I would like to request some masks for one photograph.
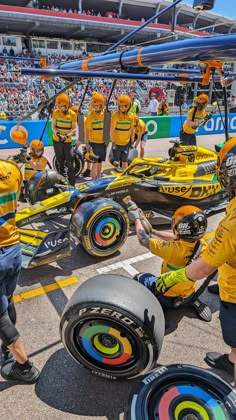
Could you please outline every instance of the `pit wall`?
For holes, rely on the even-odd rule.
[[[180,116],[170,116],[156,117],[149,116],[140,118],[146,123],[149,134],[148,137],[149,140],[153,139],[179,137],[181,123],[182,125]],[[10,129],[16,125],[16,121],[10,121],[0,120],[0,149],[4,149],[19,148],[20,146],[16,143],[12,142],[10,138]],[[197,134],[202,135],[220,134],[224,133],[224,126],[221,120],[220,114],[214,114],[204,127],[200,128]],[[40,120],[40,121],[35,120],[31,121],[26,121],[21,124],[27,129],[29,134],[28,139],[29,142],[34,139],[39,139],[44,129],[46,121]],[[45,130],[42,140],[45,146],[52,146],[52,138],[51,121],[49,121]],[[229,114],[229,133],[236,136],[236,114]],[[182,121],[184,122],[186,116],[183,116]]]

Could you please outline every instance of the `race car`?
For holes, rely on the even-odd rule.
[[[145,215],[152,225],[169,224],[173,213],[177,207],[185,204],[196,205],[204,210],[206,214],[224,210],[227,203],[227,193],[222,190],[216,176],[216,170],[217,154],[213,151],[199,146],[185,146],[176,141],[174,145],[169,151],[169,159],[155,158],[134,159],[124,172],[110,173],[101,179],[79,183],[76,188],[70,187],[62,177],[53,171],[38,172],[30,180],[26,188],[26,195],[33,206],[19,211],[17,215],[17,224],[21,229],[32,221],[37,222],[47,219],[71,214],[68,230],[61,239],[62,231],[49,232],[50,238],[44,235],[43,242],[35,243],[26,266],[33,266],[63,257],[65,252],[69,252],[69,243],[70,231],[90,255],[104,257],[114,254],[122,246],[126,239],[130,228],[124,198],[129,195],[143,211]],[[32,243],[28,232],[22,236],[22,249],[24,254]]]

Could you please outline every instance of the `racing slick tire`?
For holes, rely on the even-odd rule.
[[[40,171],[33,175],[25,185],[25,196],[27,200],[31,205],[37,202],[42,201],[58,194],[65,188],[69,187],[69,184],[67,180],[56,172],[50,169],[44,171]]]
[[[138,385],[129,398],[129,404],[125,414],[125,420],[181,419],[208,419],[217,420],[221,418],[226,420],[232,420],[236,418],[236,407],[235,402],[236,396],[236,392],[231,385],[216,375],[204,369],[189,365],[170,365],[157,368],[143,378],[141,384]]]
[[[155,366],[160,353],[164,336],[164,315],[160,304],[151,292],[142,285],[130,278],[121,275],[103,274],[88,279],[77,289],[67,304],[63,312],[60,323],[60,331],[63,344],[75,361],[83,365],[95,374],[110,379],[128,379],[135,378],[147,372]]]
[[[95,199],[90,201],[82,203],[75,211],[72,215],[71,220],[71,231],[79,241],[87,253],[93,256],[104,257],[111,255],[118,251],[124,243],[129,232],[129,222],[127,213],[121,205],[112,200],[106,199]]]
[[[85,164],[84,159],[81,153],[79,152],[77,152],[73,157],[73,163],[75,171],[75,175],[76,177],[80,175],[82,172]],[[53,157],[53,162],[52,162],[54,170],[58,172],[58,163],[56,159],[56,156]],[[67,168],[65,163],[65,171],[67,171]]]

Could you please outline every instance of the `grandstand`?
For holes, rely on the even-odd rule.
[[[13,58],[0,61],[0,110],[6,112],[9,118],[15,118],[23,111],[29,111],[37,105],[39,95],[41,91],[50,96],[63,87],[65,83],[60,79],[56,79],[51,82],[46,82],[38,78],[33,78],[26,76],[21,76],[16,72],[20,66],[39,66],[38,62],[23,61],[19,64],[13,60],[15,55],[39,59],[43,56],[47,57],[48,65],[57,65],[66,60],[80,59],[88,54],[95,54],[103,52],[126,34],[172,2],[164,0],[95,0],[21,0],[6,0],[0,2],[0,22],[1,26],[0,45],[0,54]],[[170,11],[135,35],[130,41],[126,42],[122,48],[133,48],[134,44],[139,46],[166,42],[172,40],[199,37],[211,36],[236,32],[236,21],[206,11],[198,12],[188,5],[181,3],[176,8],[174,16]],[[177,91],[176,100],[176,105],[180,104],[184,96],[190,101],[200,88],[196,84],[181,91],[181,86],[171,86]],[[147,101],[149,89],[158,83],[152,82],[143,82],[135,84],[135,90],[143,104]],[[107,97],[112,81],[105,81],[91,82],[89,93],[98,87]],[[113,95],[113,101],[121,92],[134,90],[133,83],[126,81],[119,81]],[[81,86],[76,85],[70,93],[72,103],[78,103],[82,94]],[[210,96],[213,102],[216,98],[217,92],[210,85]],[[169,87],[167,83],[158,84],[164,90]],[[221,90],[220,86],[216,86],[219,90],[219,95]]]

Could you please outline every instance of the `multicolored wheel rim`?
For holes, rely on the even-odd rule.
[[[125,371],[134,368],[140,359],[140,355],[138,350],[137,339],[133,333],[118,323],[103,319],[100,320],[96,318],[96,320],[88,320],[76,326],[75,331],[75,344],[80,354],[89,364],[104,370],[111,371]]]
[[[158,390],[158,395],[152,397],[152,406],[150,409],[150,419],[167,420],[232,420],[228,413],[226,408],[222,402],[208,389],[201,385],[182,383],[180,384],[168,385]]]
[[[93,223],[90,235],[90,239],[96,248],[103,249],[114,247],[120,243],[120,239],[123,233],[123,222],[121,217],[119,213],[113,211],[105,217],[101,216],[97,217],[93,222]]]

